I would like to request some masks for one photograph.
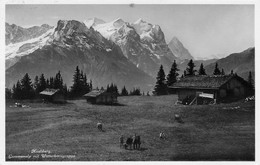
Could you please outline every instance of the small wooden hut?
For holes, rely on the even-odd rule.
[[[41,92],[40,93],[41,98],[45,100],[46,101],[56,103],[65,103],[66,101],[65,102],[65,97],[63,93],[58,89],[55,89],[47,88]]]
[[[107,92],[103,90],[92,90],[92,91],[88,93],[83,96],[86,100],[88,103],[95,104],[113,104],[117,103],[117,95],[114,93]]]

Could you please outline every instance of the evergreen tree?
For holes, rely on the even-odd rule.
[[[90,92],[93,88],[92,81],[93,80],[90,80],[89,87]]]
[[[16,84],[16,85],[13,86],[13,99],[22,99],[22,89],[20,81],[18,80]]]
[[[80,82],[79,86],[83,91],[84,87],[84,75],[82,69],[80,72]]]
[[[177,66],[175,59],[172,65],[171,69],[168,75],[167,76],[167,85],[170,86],[174,84],[176,81],[177,83],[177,76],[180,74],[176,73],[180,70],[177,68]]]
[[[12,91],[10,89],[6,88],[5,89],[5,98],[7,99],[11,99],[12,97]]]
[[[148,91],[146,95],[149,96],[150,96],[149,91]]]
[[[191,59],[187,65],[189,66],[186,68],[187,73],[185,74],[187,75],[183,75],[185,76],[188,75],[186,76],[191,76],[195,75],[196,70],[194,69],[195,67],[195,65],[192,59]]]
[[[16,85],[14,83],[12,90],[12,97],[13,99],[17,99]]]
[[[22,94],[22,99],[32,99],[34,95],[34,91],[33,89],[31,80],[27,72],[25,75],[21,80],[21,88],[23,95]]]
[[[231,71],[231,75],[233,75],[234,74],[232,69]]]
[[[63,85],[62,93],[63,93],[65,97],[68,97],[69,92],[66,84]]]
[[[85,73],[81,70],[80,71],[78,66],[77,66],[73,76],[73,85],[72,85],[70,93],[72,97],[79,97],[91,91],[92,89],[92,82],[91,79],[89,84],[87,81],[87,77]]]
[[[114,89],[113,91],[118,97],[119,93],[117,85],[114,85]]]
[[[54,88],[54,78],[52,77],[50,77],[49,86],[49,88]]]
[[[221,72],[218,67],[218,63],[215,64],[215,68],[213,74],[214,75],[221,75]]]
[[[106,88],[106,91],[109,92],[110,90],[110,85],[108,84]]]
[[[46,89],[47,88],[47,84],[45,79],[44,74],[41,74],[41,75],[39,79],[39,92],[40,92]]]
[[[225,75],[224,69],[222,67],[221,75]]]
[[[54,89],[58,89],[62,90],[63,88],[63,80],[60,72],[59,70],[55,77],[53,81],[53,87]]]
[[[114,89],[114,84],[112,82],[107,90],[107,92],[111,92],[112,93]]]
[[[39,78],[36,74],[34,81],[33,87],[34,87],[35,94],[38,95],[40,91],[39,92],[40,85]]]
[[[77,66],[73,76],[73,84],[71,88],[72,97],[79,97],[81,94],[81,89],[82,91],[81,85],[81,81],[80,83],[81,79],[81,76],[80,71],[78,66]]]
[[[157,79],[156,77],[157,81],[154,89],[154,93],[157,95],[166,95],[167,93],[167,85],[165,81],[165,73],[163,69],[163,67],[161,64],[159,71],[157,75]]]
[[[249,73],[248,79],[248,83],[251,89],[255,88],[254,87],[254,81],[253,80],[251,70]]]
[[[252,76],[252,72],[250,70],[248,78],[249,90],[247,92],[248,95],[255,95],[254,85],[254,81]]]
[[[137,96],[140,96],[141,94],[141,92],[139,88],[134,88],[132,89],[134,90],[130,91],[130,95],[135,96],[133,95]]]
[[[199,73],[197,74],[202,75],[206,75],[206,73],[202,62],[199,69]]]
[[[84,94],[90,92],[90,88],[88,83],[87,82],[87,78],[86,74],[84,74],[83,79],[83,88]]]
[[[128,96],[128,92],[126,88],[125,89],[125,85],[122,89],[121,94],[123,96]]]
[[[185,69],[184,72],[183,77],[186,77],[187,75],[187,73]]]
[[[46,81],[46,88],[50,88],[50,82],[48,78]]]

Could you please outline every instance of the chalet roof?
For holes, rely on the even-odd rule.
[[[39,93],[42,95],[44,95],[51,96],[58,92],[59,90],[60,89],[55,89],[47,88],[43,91]]]
[[[95,90],[97,89],[93,90],[90,92],[84,95],[83,97],[96,97],[100,95],[117,95],[115,93],[107,92],[104,90]]]
[[[106,91],[102,90],[92,90],[92,91],[84,95],[84,97],[96,97],[100,95]]]
[[[236,75],[213,75],[209,76],[189,76],[182,78],[177,82],[170,87],[171,88],[182,88],[199,89],[217,89],[226,83],[226,82],[235,77],[239,77],[240,80],[243,79]]]

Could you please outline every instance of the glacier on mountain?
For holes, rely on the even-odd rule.
[[[5,57],[6,59],[10,59],[16,57],[27,55],[40,48],[47,44],[48,44],[50,38],[49,38],[53,33],[55,28],[52,28],[45,33],[38,37],[31,39],[30,39],[26,41],[20,42],[13,44],[12,43],[6,46],[5,49]]]

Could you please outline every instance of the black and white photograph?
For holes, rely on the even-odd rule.
[[[3,90],[3,128],[3,163],[18,162],[91,162],[120,161],[145,162],[165,161],[174,163],[190,162],[243,162],[256,163],[256,127],[256,106],[255,95],[257,91],[255,57],[256,36],[255,31],[256,10],[255,1],[239,3],[234,2],[217,4],[187,3],[181,4],[167,1],[151,3],[147,0],[140,3],[133,1],[110,3],[90,3],[86,1],[67,4],[62,1],[47,1],[47,3],[36,3],[25,1],[7,1],[3,4],[5,17],[1,21],[4,25],[2,30],[4,55],[2,55],[3,78],[0,83]]]

